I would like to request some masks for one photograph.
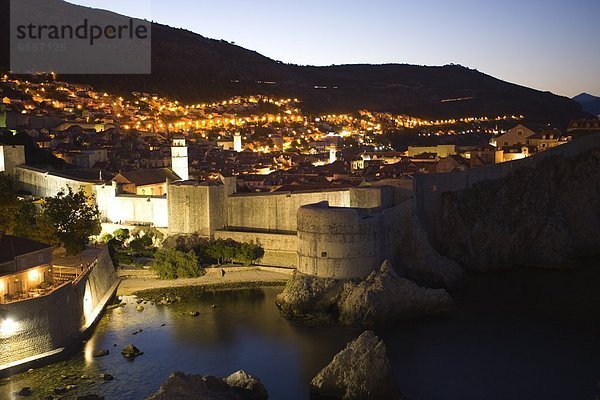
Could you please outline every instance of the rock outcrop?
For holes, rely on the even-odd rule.
[[[440,250],[445,255],[474,270],[484,270],[519,265],[555,267],[566,267],[579,263],[582,257],[590,259],[600,254],[600,189],[600,149],[589,149],[571,158],[561,155],[548,156],[536,164],[516,169],[506,178],[493,181],[482,181],[465,190],[443,194],[440,225],[442,229]]]
[[[420,315],[427,315],[448,312],[455,309],[455,305],[449,293],[442,289],[429,289],[420,287],[410,280],[400,277],[390,263],[386,260],[379,271],[373,273],[363,281],[358,284],[351,282],[345,284],[338,300],[339,320],[345,324],[360,324],[368,326],[377,323],[383,323]]]
[[[320,371],[310,384],[311,398],[327,398],[343,400],[394,400],[403,399],[392,377],[390,364],[386,354],[386,345],[371,331],[366,331],[335,356],[329,365]]]
[[[416,213],[416,207],[414,201],[406,201],[399,206],[403,223],[399,233],[399,238],[396,246],[397,250],[394,261],[399,272],[407,278],[422,286],[436,288],[455,289],[463,284],[466,279],[465,271],[455,262],[441,255],[431,244],[429,238]]]
[[[277,298],[276,302],[283,316],[290,319],[306,318],[317,315],[326,315],[332,318],[338,318],[343,324],[369,326],[373,324],[390,322],[419,315],[432,314],[450,311],[455,308],[453,300],[445,289],[430,289],[422,288],[399,275],[386,260],[379,271],[374,272],[363,281],[324,279],[305,275],[296,271],[281,294]]]
[[[285,290],[277,296],[276,303],[284,317],[291,319],[298,319],[313,315],[328,315],[336,312],[335,306],[344,282],[333,279],[315,277],[303,274],[296,270],[293,274],[291,279],[287,282]]]
[[[172,400],[176,399],[183,400],[268,400],[268,394],[266,389],[259,380],[242,371],[239,371],[224,379],[212,376],[188,375],[181,372],[175,372],[164,382],[156,393],[147,398],[147,400]]]

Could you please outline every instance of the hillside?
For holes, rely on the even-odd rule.
[[[282,64],[257,53],[223,41],[210,39],[188,31],[157,24],[152,25],[152,75],[98,75],[58,76],[63,80],[93,84],[97,89],[120,93],[143,91],[157,93],[189,102],[200,102],[247,94],[271,94],[299,98],[304,101],[308,110],[318,112],[349,112],[364,108],[372,110],[405,113],[420,117],[438,118],[470,116],[525,115],[528,120],[566,124],[570,119],[584,117],[578,103],[567,98],[505,82],[471,69],[455,65],[431,67],[400,64],[378,65],[347,65],[323,67],[310,67]],[[8,70],[8,50],[9,0],[0,0],[0,25],[4,31],[0,40],[1,61],[0,69]],[[442,100],[467,98],[460,101],[446,101]]]
[[[600,115],[600,97],[589,95],[591,94],[583,93],[573,98],[573,100],[579,103],[584,111],[595,116]]]

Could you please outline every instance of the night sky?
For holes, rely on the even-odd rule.
[[[511,82],[572,97],[584,91],[600,96],[600,0],[503,0],[422,0],[414,1],[392,0],[306,0],[298,1],[276,0],[230,0],[224,1],[190,0],[74,0],[70,2],[114,11],[190,30],[208,37],[227,40],[279,61],[304,65],[321,65],[359,63],[405,63],[423,65],[461,64]]]

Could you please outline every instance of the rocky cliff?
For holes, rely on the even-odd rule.
[[[504,179],[480,182],[465,190],[443,194],[441,220],[442,232],[441,253],[471,269],[480,270],[519,265],[555,267],[567,267],[598,255],[600,247],[600,148],[588,150],[572,158],[561,155],[546,158],[535,165],[517,169]]]
[[[455,262],[443,256],[431,245],[429,238],[417,216],[414,200],[410,200],[402,203],[399,207],[400,218],[402,224],[399,230],[398,240],[395,246],[394,264],[401,275],[422,286],[433,288],[444,288],[450,290],[456,289],[464,283],[466,279],[465,271]]]
[[[378,271],[374,272],[362,281],[325,279],[305,275],[296,271],[284,290],[277,298],[276,302],[283,316],[291,319],[308,318],[316,316],[325,316],[336,319],[345,324],[368,326],[421,315],[447,312],[454,309],[454,302],[446,290],[423,288],[398,274],[387,260]]]

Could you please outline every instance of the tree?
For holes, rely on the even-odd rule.
[[[19,210],[20,206],[17,196],[17,187],[15,181],[8,176],[2,175],[0,178],[0,230],[4,231],[10,234],[13,233],[16,223],[16,217]]]
[[[264,249],[260,245],[251,242],[247,243],[238,243],[235,249],[234,261],[244,264],[246,266],[250,265],[264,256]]]
[[[128,246],[129,252],[132,256],[141,257],[148,256],[152,256],[154,251],[153,242],[153,234],[145,234],[145,235],[137,237],[130,241]]]
[[[204,275],[204,270],[200,266],[197,258],[194,252],[190,251],[186,253],[173,249],[161,249],[156,252],[154,261],[151,267],[151,269],[157,273],[160,279],[171,280],[181,278],[192,278]]]
[[[252,242],[248,243],[240,243],[233,240],[225,240],[219,239],[210,243],[206,249],[206,254],[216,260],[221,264],[231,262],[235,262],[243,264],[247,266],[264,256],[264,251],[261,246]]]
[[[130,238],[130,231],[127,229],[118,229],[113,233],[113,237],[117,240],[123,244]]]
[[[90,241],[90,237],[101,233],[101,228],[100,215],[97,206],[90,203],[90,200],[82,190],[75,192],[68,186],[67,191],[61,190],[56,196],[46,198],[42,208],[42,216],[48,219],[56,230],[56,234],[60,242],[65,248],[68,254],[76,254],[82,251]]]

